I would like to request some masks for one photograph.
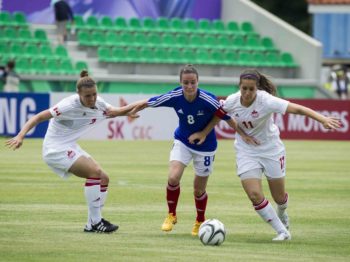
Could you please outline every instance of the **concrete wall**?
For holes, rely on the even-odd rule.
[[[277,47],[283,51],[292,53],[297,63],[301,66],[298,74],[298,78],[314,80],[319,83],[320,79],[321,66],[322,62],[322,44],[304,33],[296,29],[290,25],[248,0],[222,0],[222,20],[226,22],[233,20],[239,22],[248,21],[252,22],[257,32],[263,36],[271,37],[274,41]]]

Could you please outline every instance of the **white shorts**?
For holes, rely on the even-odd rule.
[[[250,178],[262,178],[262,174],[263,172],[268,179],[275,179],[285,177],[286,173],[286,159],[285,150],[279,154],[275,156],[275,159],[266,158],[255,156],[250,156],[244,155],[240,157],[236,156],[237,174],[242,180]]]
[[[213,170],[213,164],[215,156],[215,151],[211,152],[203,152],[194,150],[189,148],[180,141],[175,139],[172,149],[170,153],[170,161],[178,161],[182,163],[187,166],[193,159],[193,166],[195,171],[195,175],[203,177],[209,176]]]
[[[68,171],[77,159],[81,156],[85,156],[89,158],[92,157],[88,153],[81,149],[78,144],[73,144],[66,148],[57,150],[53,148],[48,148],[44,146],[42,154],[43,154],[43,159],[50,168],[57,174],[61,177],[66,179],[72,174]]]

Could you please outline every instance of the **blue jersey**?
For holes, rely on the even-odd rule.
[[[197,151],[208,152],[216,150],[217,146],[217,142],[214,129],[209,133],[205,141],[202,145],[190,144],[188,140],[189,136],[194,133],[203,130],[211,120],[213,118],[214,114],[221,106],[214,95],[198,88],[197,95],[194,101],[190,102],[185,99],[183,92],[182,87],[177,87],[177,88],[163,95],[153,97],[148,100],[148,106],[153,107],[172,107],[178,116],[179,120],[179,125],[174,133],[174,138],[180,141],[188,147]],[[228,117],[223,119],[228,119]]]

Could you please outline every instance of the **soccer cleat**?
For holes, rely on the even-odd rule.
[[[100,222],[96,224],[91,226],[92,230],[95,230],[92,232],[103,233],[110,233],[115,231],[119,228],[118,225],[111,224],[110,222],[102,218]]]
[[[177,223],[177,217],[175,216],[171,213],[170,212],[164,221],[161,228],[162,231],[166,231],[167,232],[172,230],[174,225]]]
[[[287,231],[279,233],[278,234],[274,239],[273,237],[272,241],[286,241],[291,240],[291,234]]]
[[[289,218],[287,212],[283,212],[282,214],[278,214],[278,216],[283,224],[286,228],[287,229],[289,230]]]
[[[196,220],[193,226],[191,234],[193,235],[191,236],[197,236],[199,231],[199,228],[203,222],[199,222]]]
[[[90,226],[86,225],[85,226],[83,231],[88,233],[92,233],[96,231],[91,227],[91,224]]]

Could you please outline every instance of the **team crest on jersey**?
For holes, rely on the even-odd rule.
[[[237,113],[236,112],[235,117],[239,117],[239,114]]]
[[[204,114],[203,110],[198,110],[197,115],[198,116],[204,115]]]
[[[251,114],[253,118],[258,118],[259,117],[259,113],[255,110],[253,110],[253,112]]]
[[[68,158],[72,159],[76,154],[74,151],[70,150],[66,152],[68,153],[67,154]]]

